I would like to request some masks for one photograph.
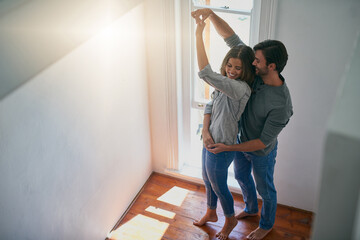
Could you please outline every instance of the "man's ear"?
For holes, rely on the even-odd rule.
[[[268,68],[274,71],[276,70],[276,64],[274,63],[270,63],[268,66]]]

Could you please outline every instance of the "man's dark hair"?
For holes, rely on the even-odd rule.
[[[262,50],[262,52],[266,60],[266,65],[273,63],[276,65],[276,69],[278,72],[280,74],[284,68],[287,62],[288,58],[287,50],[286,49],[283,43],[277,40],[265,40],[255,45],[253,49],[256,51],[258,50]]]

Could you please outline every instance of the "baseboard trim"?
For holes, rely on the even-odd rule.
[[[110,233],[115,230],[120,226],[120,224],[126,215],[134,204],[137,199],[138,199],[140,195],[143,191],[145,187],[145,186],[149,181],[151,177],[156,173],[154,172],[152,172],[149,176],[145,183],[144,183],[142,187],[131,202],[127,208],[121,216],[120,218],[116,223],[109,233]],[[105,240],[109,240],[108,236],[107,238],[106,236]]]
[[[184,175],[176,171],[168,170],[163,171],[165,172],[153,172],[153,174],[157,174],[173,178],[183,181],[202,186],[204,186],[203,180],[198,178]],[[283,204],[277,203],[278,206],[280,206],[299,211],[306,213],[310,213],[314,215],[315,215],[315,213],[311,211]],[[240,189],[229,186],[229,189],[232,194],[240,197],[243,198],[243,196]],[[262,202],[261,198],[258,198],[258,201]]]

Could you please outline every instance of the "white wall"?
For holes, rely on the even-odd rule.
[[[345,65],[349,62],[360,21],[359,10],[359,2],[354,0],[338,1],[329,1],[321,0],[313,1],[279,0],[276,30],[276,38],[284,42],[288,50],[289,56],[288,64],[283,72],[292,96],[294,114],[289,124],[281,134],[279,140],[279,149],[275,175],[275,179],[278,192],[278,202],[284,204],[316,212],[317,194],[319,187],[322,161],[325,142],[326,126],[335,101],[335,96],[345,69]]]
[[[163,0],[146,0],[146,8],[145,17],[147,24],[146,34],[147,38],[147,61],[149,85],[148,84],[149,92],[149,105],[151,110],[149,114],[151,130],[151,140],[152,158],[154,161],[154,167],[157,171],[166,168],[166,163],[158,160],[166,158],[166,150],[164,147],[167,141],[166,114],[166,77],[165,73],[166,69],[165,52],[165,38],[163,9],[161,5]]]
[[[148,109],[147,77],[144,32],[144,5],[141,3],[121,17],[107,30],[90,39],[0,101],[0,239],[104,239],[150,175],[151,171],[150,135]]]
[[[360,83],[359,79],[360,73],[360,28],[357,32],[357,40],[353,47],[353,54],[348,60],[345,73],[341,80],[341,84],[336,99],[335,105],[328,123],[324,157],[322,165],[322,172],[317,211],[314,222],[313,235],[313,240],[330,239],[348,239],[359,240],[360,225],[359,225],[360,193],[360,154],[359,150],[360,142],[360,126],[359,128],[360,116],[359,106],[360,98]]]

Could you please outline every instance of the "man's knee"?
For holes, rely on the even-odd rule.
[[[265,183],[261,184],[263,185],[256,184],[256,188],[259,194],[262,198],[262,199],[267,200],[272,200],[277,197],[276,196],[277,193],[275,188],[273,184]]]
[[[235,171],[234,176],[237,181],[244,182],[245,181],[245,177],[244,174],[238,173],[240,172]]]
[[[252,172],[247,169],[241,168],[237,168],[239,169],[234,169],[234,176],[236,180],[242,182],[246,182],[250,180],[251,177],[252,179],[251,173]]]

